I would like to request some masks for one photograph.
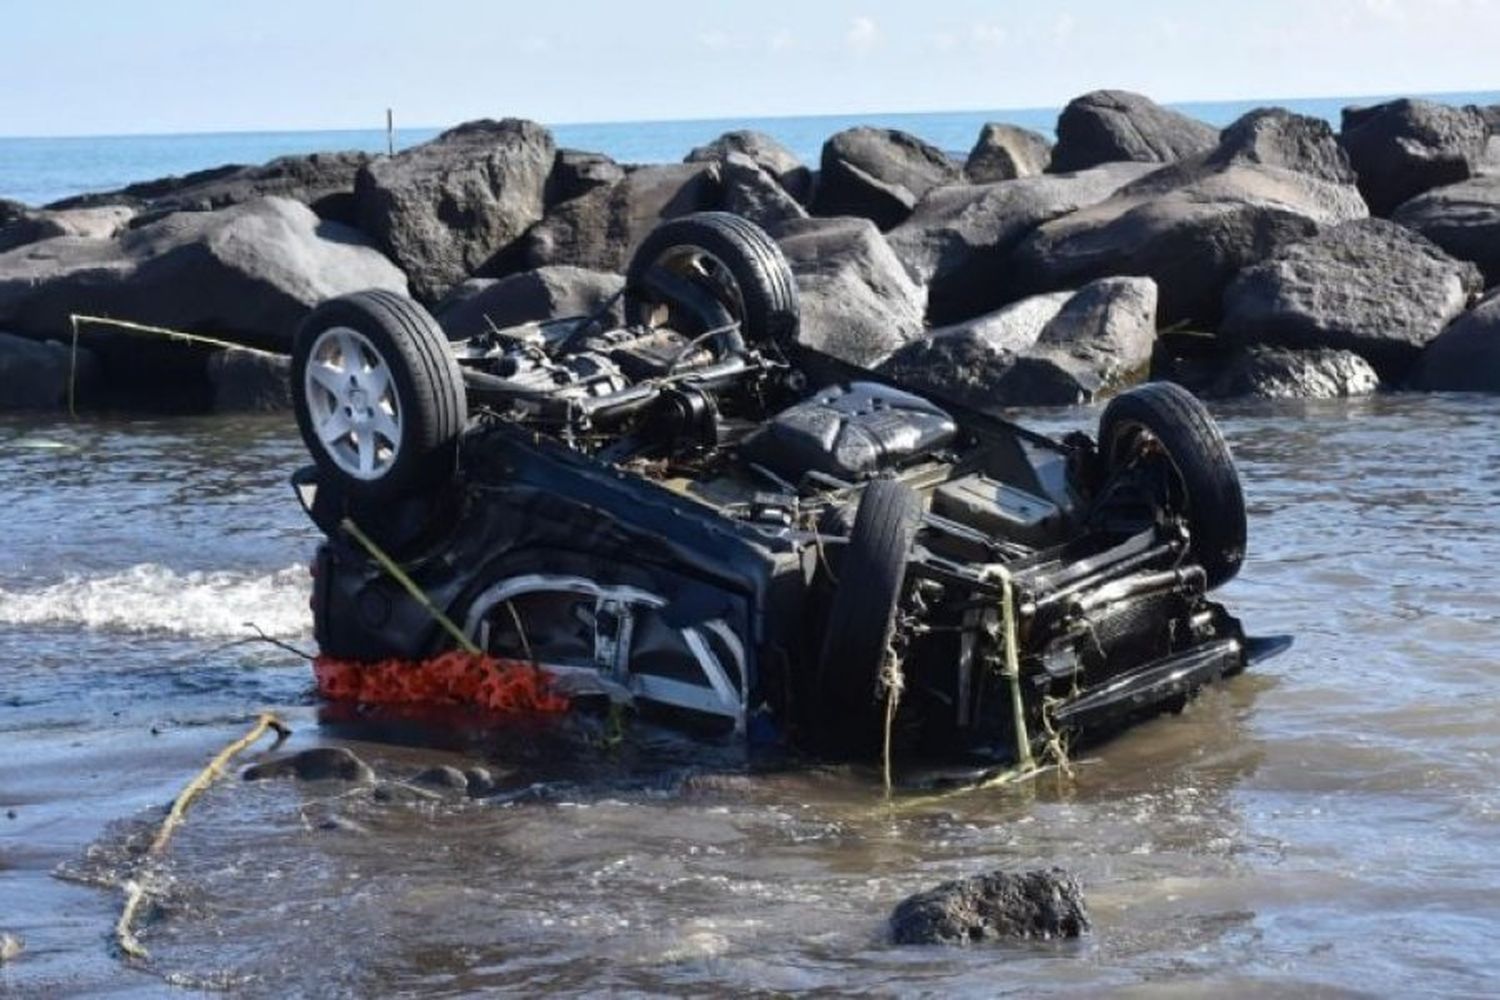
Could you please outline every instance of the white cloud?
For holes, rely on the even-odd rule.
[[[700,45],[710,50],[721,51],[729,47],[730,41],[729,35],[721,30],[709,30],[698,34],[697,39]]]
[[[529,53],[543,53],[551,50],[551,42],[547,37],[539,35],[531,35],[524,38],[522,42],[522,49]]]
[[[950,52],[958,46],[958,38],[954,33],[944,31],[931,34],[928,39],[930,47],[939,52],[943,53]]]
[[[1007,32],[1003,27],[997,24],[982,22],[977,22],[972,26],[970,37],[971,44],[975,47],[981,49],[995,49],[1001,47],[1007,39]]]
[[[867,16],[858,16],[853,18],[846,34],[846,44],[856,52],[866,52],[873,48],[879,41],[879,30],[875,21]]]
[[[771,52],[786,52],[793,49],[798,45],[795,37],[789,30],[781,29],[776,32],[768,39],[767,46]]]

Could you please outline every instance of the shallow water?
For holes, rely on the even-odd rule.
[[[1250,562],[1223,596],[1256,633],[1295,632],[1295,650],[1098,749],[1073,779],[882,805],[873,774],[831,768],[746,774],[734,753],[638,730],[624,748],[549,754],[527,737],[480,754],[358,743],[381,776],[407,777],[431,763],[485,764],[508,792],[490,801],[443,799],[396,804],[292,782],[219,784],[197,804],[162,870],[169,890],[141,934],[154,959],[141,971],[119,964],[107,945],[120,894],[103,887],[128,867],[130,846],[190,774],[262,707],[276,708],[295,726],[291,749],[339,740],[317,727],[304,664],[264,645],[223,647],[251,622],[292,643],[307,644],[304,564],[315,540],[284,480],[303,453],[286,421],[0,422],[5,542],[0,548],[0,740],[0,882],[0,928],[24,935],[28,951],[0,972],[0,993],[154,995],[168,982],[260,995],[463,994],[486,989],[666,992],[826,990],[975,995],[1051,993],[1492,994],[1500,980],[1500,663],[1500,513],[1500,398],[1395,396],[1332,404],[1242,404],[1218,411],[1245,476],[1252,514]],[[1095,932],[1079,943],[932,951],[885,944],[884,917],[903,895],[952,876],[1054,863],[1078,872],[1093,909]],[[1029,421],[1049,431],[1093,424],[1096,413],[1070,410]]]

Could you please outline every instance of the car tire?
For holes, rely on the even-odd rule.
[[[1137,386],[1114,398],[1102,413],[1099,429],[1099,447],[1109,472],[1115,471],[1134,454],[1145,436],[1159,443],[1177,476],[1182,512],[1190,534],[1191,554],[1204,569],[1210,589],[1232,580],[1244,562],[1247,534],[1247,514],[1239,475],[1228,446],[1212,416],[1198,399],[1175,383],[1155,382]]]
[[[292,356],[291,390],[297,422],[303,438],[321,472],[333,478],[350,499],[386,501],[420,492],[432,483],[447,481],[455,462],[458,438],[467,423],[467,405],[462,377],[447,340],[431,315],[412,299],[386,290],[368,290],[329,300],[311,311],[297,332]]]
[[[634,251],[627,269],[625,298],[627,322],[649,324],[651,314],[663,303],[663,293],[652,285],[652,271],[661,268],[699,283],[711,293],[740,324],[740,333],[746,343],[753,345],[790,342],[796,338],[800,321],[800,308],[795,278],[778,244],[758,224],[729,212],[700,212],[668,220],[652,230]]]
[[[879,681],[893,636],[911,548],[920,523],[922,508],[921,496],[909,486],[893,480],[876,480],[868,485],[861,496],[851,532],[837,564],[837,580],[828,616],[818,669],[818,705],[812,724],[831,739],[837,749],[858,752],[877,744],[883,710],[877,698]]]

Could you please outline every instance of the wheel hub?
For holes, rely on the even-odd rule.
[[[371,480],[382,477],[394,464],[401,448],[403,425],[401,408],[391,373],[391,366],[366,336],[349,327],[333,327],[319,334],[311,349],[303,387],[310,421],[320,446],[341,470],[358,479]]]

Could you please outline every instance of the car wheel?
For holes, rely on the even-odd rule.
[[[740,325],[740,335],[751,345],[795,340],[800,320],[800,308],[794,276],[777,243],[761,227],[742,217],[728,212],[701,212],[672,219],[656,227],[635,250],[627,267],[625,300],[627,322],[649,325],[659,306],[671,306],[671,292],[653,277],[664,272],[676,279],[684,279],[708,291]]]
[[[1211,415],[1199,400],[1175,383],[1157,382],[1142,384],[1112,399],[1100,419],[1099,448],[1110,473],[1153,451],[1165,458],[1172,473],[1172,503],[1186,520],[1190,535],[1191,553],[1204,569],[1210,589],[1231,580],[1241,567],[1246,549],[1247,523],[1245,504],[1239,476],[1229,448]]]
[[[920,523],[922,508],[921,496],[909,486],[892,480],[876,480],[867,486],[860,499],[852,530],[838,562],[837,578],[821,653],[818,674],[819,703],[813,724],[845,750],[860,751],[876,743],[880,731],[881,707],[877,699],[879,680],[893,636],[911,548]]]
[[[315,308],[297,331],[292,358],[292,394],[299,430],[320,471],[334,478],[349,497],[364,500],[388,500],[419,491],[424,484],[445,479],[451,472],[459,436],[468,418],[461,372],[440,329],[427,311],[407,297],[383,290],[369,290],[330,300]]]

